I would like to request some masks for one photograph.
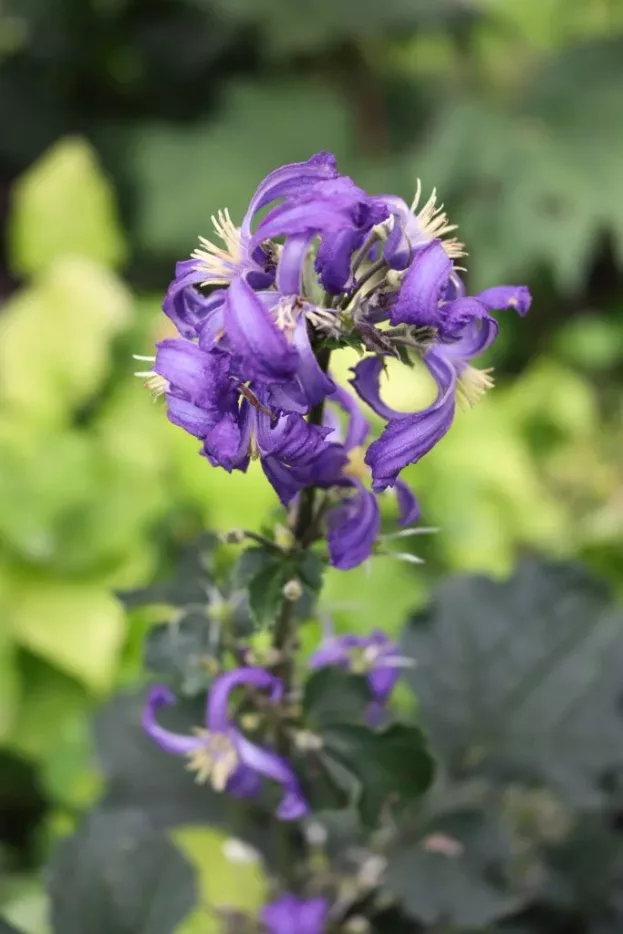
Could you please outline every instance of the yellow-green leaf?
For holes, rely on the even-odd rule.
[[[113,267],[120,266],[126,257],[126,247],[120,227],[112,187],[99,165],[92,148],[86,141],[78,138],[68,138],[57,143],[16,182],[12,194],[12,207],[9,225],[9,256],[12,269],[19,275],[29,275],[45,269],[57,258],[70,254],[82,255]]]
[[[176,929],[176,934],[217,934],[221,929],[216,912],[226,909],[256,915],[267,899],[268,884],[260,854],[246,845],[217,830],[198,827],[185,827],[174,830],[173,837],[175,842],[196,869],[200,896],[200,906]]]
[[[108,371],[111,339],[128,323],[131,312],[131,299],[128,291],[116,277],[90,259],[74,256],[57,261],[36,284],[20,292],[5,307],[0,324],[0,402],[38,421],[57,421],[67,417],[73,408],[88,399],[100,386]]]
[[[43,575],[24,574],[11,581],[9,621],[13,629],[15,639],[23,646],[79,680],[94,691],[104,691],[110,686],[124,636],[125,624],[122,608],[116,599],[98,584],[69,580],[52,579]]]

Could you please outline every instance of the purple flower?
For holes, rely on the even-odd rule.
[[[351,278],[351,259],[354,251],[359,248],[372,228],[388,217],[389,210],[383,198],[371,197],[346,176],[337,176],[330,179],[319,180],[308,187],[292,193],[261,222],[252,242],[258,244],[264,239],[279,236],[305,235],[312,237],[317,234],[321,239],[315,263],[315,269],[324,288],[329,294],[337,294],[346,288]]]
[[[324,934],[326,930],[327,918],[329,907],[328,902],[323,898],[303,899],[289,893],[266,905],[262,910],[261,919],[267,934]]]
[[[156,714],[161,707],[175,704],[175,697],[167,687],[160,685],[151,688],[143,716],[143,729],[167,753],[188,757],[188,768],[196,772],[198,781],[203,782],[209,779],[214,789],[240,797],[254,797],[259,793],[262,778],[269,779],[281,786],[283,795],[275,815],[282,820],[296,820],[307,814],[309,809],[301,791],[297,777],[285,759],[249,741],[229,719],[228,702],[231,691],[244,684],[270,692],[270,700],[277,704],[283,696],[283,685],[281,681],[264,670],[256,668],[240,668],[221,675],[213,683],[207,700],[205,728],[198,729],[191,735],[173,733],[157,723]]]
[[[339,666],[353,673],[365,675],[376,707],[385,707],[399,677],[400,669],[405,666],[405,659],[399,654],[397,645],[382,631],[376,630],[366,636],[361,636],[348,634],[336,635],[331,631],[327,633],[318,648],[309,659],[309,668],[316,669],[331,666]]]
[[[331,564],[342,570],[348,570],[359,565],[371,555],[380,531],[380,513],[376,495],[365,487],[363,481],[368,473],[364,460],[364,447],[370,428],[352,394],[339,387],[329,399],[346,412],[348,419],[344,444],[340,446],[344,453],[343,462],[334,464],[338,469],[331,475],[314,479],[315,485],[336,487],[334,493],[338,501],[328,512],[326,517],[327,539]],[[419,504],[408,486],[402,481],[398,481],[396,488],[399,512],[399,523],[404,526],[415,522],[419,517]],[[336,424],[326,441],[339,441],[340,429]]]
[[[218,245],[203,237],[189,260],[178,263],[175,278],[170,285],[162,307],[184,338],[197,337],[200,326],[213,311],[222,305],[225,295],[223,288],[228,286],[237,278],[244,278],[253,289],[264,289],[270,287],[275,279],[276,258],[274,248],[261,240],[253,242],[251,226],[254,216],[262,208],[273,201],[304,193],[313,184],[323,180],[330,180],[338,176],[334,157],[328,153],[318,153],[305,162],[285,165],[271,173],[261,182],[252,198],[240,227],[235,226],[226,209],[212,218],[215,235],[223,244]],[[221,288],[207,297],[197,290],[198,286]]]
[[[497,335],[498,325],[490,313],[491,309],[513,308],[524,315],[530,306],[530,294],[524,286],[503,286],[490,289],[474,297],[465,296],[463,286],[440,240],[435,240],[418,251],[406,272],[399,292],[389,311],[392,323],[427,328],[435,337],[429,350],[424,353],[423,360],[438,386],[437,396],[428,408],[412,414],[399,413],[387,406],[380,397],[379,379],[383,368],[382,357],[366,358],[355,367],[352,383],[359,395],[375,412],[388,421],[382,436],[369,447],[365,460],[372,470],[373,489],[379,491],[395,484],[401,469],[420,460],[448,431],[453,421],[457,402],[464,406],[474,405],[493,383],[489,370],[477,370],[470,361],[489,347]]]

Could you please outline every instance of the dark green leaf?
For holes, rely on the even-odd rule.
[[[257,624],[262,627],[274,624],[283,600],[283,587],[291,578],[291,573],[287,563],[281,559],[277,559],[268,564],[254,576],[248,585],[248,598],[250,611]]]
[[[325,756],[335,759],[358,777],[362,786],[360,806],[363,819],[369,824],[375,824],[385,807],[391,814],[419,798],[429,786],[433,776],[434,766],[423,735],[417,727],[395,724],[381,731],[373,731],[364,726],[349,724],[337,724],[323,731]]]
[[[146,638],[144,648],[144,664],[151,671],[172,680],[174,685],[184,695],[193,696],[205,691],[211,680],[211,667],[218,653],[218,632],[215,639],[214,625],[205,615],[190,614],[178,622],[164,623],[151,628]]]
[[[275,560],[275,555],[267,550],[259,547],[253,547],[247,549],[241,553],[234,567],[232,574],[232,582],[235,587],[240,588],[247,586],[253,579],[257,575],[273,564]]]
[[[210,587],[213,579],[213,551],[217,540],[211,535],[203,535],[182,549],[170,579],[139,589],[118,594],[128,608],[150,604],[167,604],[173,606],[183,607],[191,604],[208,603]]]
[[[389,858],[387,886],[413,917],[427,925],[443,925],[468,929],[479,928],[516,910],[519,901],[510,894],[503,877],[504,866],[509,864],[511,855],[510,844],[493,819],[474,811],[447,815],[428,826],[417,840],[399,849]]]
[[[365,677],[351,674],[339,667],[333,666],[323,668],[313,672],[305,683],[303,705],[308,726],[313,730],[321,730],[335,723],[363,723],[368,706],[371,700],[371,694]]]
[[[607,770],[623,762],[623,723],[618,711],[623,665],[623,617],[610,603],[602,587],[575,566],[546,564],[535,560],[524,562],[513,578],[501,584],[483,577],[459,577],[442,585],[431,607],[414,618],[404,633],[403,648],[418,664],[407,677],[419,700],[422,718],[433,745],[451,773],[461,774],[480,765],[519,778],[547,780],[575,800],[593,799],[596,780]]]
[[[61,844],[54,858],[49,874],[53,930],[61,934],[170,934],[195,905],[197,896],[193,871],[181,854],[161,833],[155,831],[145,814],[135,809],[103,809],[90,816],[75,835]]]
[[[18,929],[12,925],[7,922],[1,915],[0,917],[0,934],[24,934],[24,932]]]

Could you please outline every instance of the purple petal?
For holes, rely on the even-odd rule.
[[[284,791],[284,796],[276,812],[278,818],[284,820],[294,820],[300,818],[309,812],[309,807],[303,796],[296,776],[286,759],[252,743],[241,734],[236,731],[235,742],[238,753],[243,764],[258,774],[272,780],[281,785]]]
[[[277,326],[271,315],[253,291],[242,278],[237,278],[230,284],[225,309],[225,329],[233,353],[240,357],[246,378],[255,378],[269,380],[281,380],[290,378],[296,371],[298,360],[298,354],[289,344],[284,334]]]
[[[456,372],[452,364],[434,351],[429,351],[423,359],[435,379],[439,388],[436,400],[425,410],[389,421],[381,437],[371,444],[365,458],[372,471],[374,490],[379,491],[394,485],[401,470],[409,464],[418,462],[448,431],[454,418],[455,400]]]
[[[158,724],[155,716],[157,711],[163,707],[174,705],[176,701],[175,697],[169,689],[162,685],[155,685],[150,690],[142,718],[142,728],[165,752],[176,755],[186,755],[201,747],[203,741],[196,736],[173,733]]]
[[[165,339],[158,343],[154,371],[167,380],[171,386],[183,392],[193,403],[202,406],[213,404],[215,393],[220,391],[227,382],[225,363],[222,355],[205,353],[195,344],[185,339]]]
[[[339,405],[348,416],[348,424],[346,438],[344,444],[347,451],[349,451],[364,444],[368,436],[370,429],[370,425],[364,416],[356,399],[350,392],[337,385],[333,394],[329,397],[329,401],[334,402]]]
[[[293,336],[293,344],[299,354],[299,363],[297,371],[297,376],[311,407],[316,405],[335,390],[335,382],[320,368],[310,343],[305,316],[301,315],[298,320]]]
[[[379,665],[370,670],[367,676],[367,681],[371,692],[376,702],[380,704],[386,704],[400,676],[400,672],[398,668],[380,663]]]
[[[299,295],[302,290],[302,279],[305,259],[313,238],[313,234],[306,234],[288,238],[283,246],[279,260],[276,277],[277,290],[284,295]]]
[[[486,290],[480,293],[477,297],[489,310],[505,310],[507,309],[516,310],[518,314],[522,316],[526,315],[531,305],[532,299],[529,289],[525,286],[497,286]]]
[[[291,466],[299,464],[308,465],[312,459],[324,446],[326,435],[330,432],[326,428],[308,423],[301,416],[294,413],[282,416],[274,423],[265,413],[259,412],[257,416],[257,439],[259,450],[263,456],[272,455],[277,457]]]
[[[234,773],[227,782],[226,789],[227,793],[239,798],[255,798],[260,793],[261,787],[261,781],[258,775],[250,769],[243,765],[239,765]]]
[[[319,180],[334,178],[338,175],[335,157],[329,152],[319,152],[305,162],[287,164],[273,171],[259,185],[250,203],[242,225],[242,231],[245,238],[250,237],[252,218],[260,209],[276,199],[299,193]]]
[[[308,658],[308,664],[311,669],[316,669],[329,666],[333,666],[348,667],[350,662],[350,651],[354,648],[360,645],[360,637],[352,635],[347,634],[336,636],[330,636],[322,640],[319,646],[313,654]]]
[[[213,466],[220,466],[229,472],[235,469],[246,470],[248,465],[250,437],[250,421],[240,417],[236,418],[233,414],[229,413],[224,416],[210,429],[205,438],[203,452]]]
[[[398,521],[400,525],[405,526],[417,522],[420,517],[420,508],[418,500],[407,483],[401,479],[397,479],[395,483],[395,487],[398,503],[399,513],[399,517]]]
[[[377,356],[363,358],[352,370],[354,376],[350,381],[361,399],[379,415],[387,420],[401,417],[405,414],[393,409],[384,403],[380,396],[380,376],[384,368],[383,359]]]
[[[413,248],[406,232],[404,224],[400,219],[395,217],[393,225],[384,244],[383,255],[389,266],[394,269],[399,270],[406,269],[412,260],[413,252]]]
[[[280,700],[283,694],[283,685],[280,680],[263,669],[248,667],[242,667],[222,674],[212,683],[207,702],[206,718],[208,729],[213,732],[226,732],[229,728],[230,723],[228,711],[229,694],[240,685],[251,685],[262,690],[270,690],[270,702],[276,702]]]
[[[323,237],[317,253],[314,267],[319,276],[320,281],[325,291],[332,295],[336,295],[344,291],[351,278],[351,265],[353,253],[362,245],[367,231],[354,228],[347,228]]]
[[[330,511],[327,516],[328,533],[327,538],[331,565],[345,571],[359,565],[371,555],[374,543],[380,531],[380,515],[376,496],[360,486],[355,495],[344,500],[341,504]]]
[[[439,305],[453,269],[453,263],[446,254],[439,240],[436,240],[417,252],[403,280],[397,300],[390,310],[390,319],[393,325],[405,324],[443,328],[444,314]]]
[[[456,361],[458,365],[469,360],[486,350],[494,341],[498,333],[499,327],[497,321],[488,314],[479,320],[473,318],[459,333],[456,340],[446,344],[440,344],[437,351],[447,359]]]
[[[443,323],[440,327],[440,333],[448,339],[455,340],[466,327],[476,321],[490,318],[486,306],[476,298],[467,296],[456,299],[443,307]]]
[[[166,396],[167,404],[167,414],[170,421],[197,438],[204,439],[215,423],[215,417],[214,412],[201,408],[188,401],[167,392]]]
[[[288,467],[275,457],[265,456],[262,460],[262,469],[283,505],[287,506],[301,490],[312,483],[312,475],[307,472]]]
[[[324,934],[329,906],[325,898],[303,899],[288,893],[277,900],[265,906],[261,914],[261,921],[269,934]]]
[[[194,287],[205,279],[205,272],[197,271],[197,260],[189,259],[176,264],[176,276],[170,284],[163,303],[163,310],[174,324],[181,335],[186,338],[192,338],[196,336],[198,328],[203,320],[212,309],[214,302],[201,295]]]

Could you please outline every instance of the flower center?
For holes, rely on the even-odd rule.
[[[158,374],[153,370],[141,371],[134,372],[134,376],[145,379],[144,385],[152,394],[155,400],[168,391],[170,384],[166,379]],[[155,357],[149,357],[138,355],[134,355],[134,359],[155,362]]]
[[[216,733],[203,729],[195,729],[195,733],[203,742],[202,746],[188,754],[188,770],[196,772],[196,782],[203,783],[209,779],[213,788],[217,791],[222,792],[239,765],[239,758],[234,742],[224,733]]]
[[[217,215],[211,218],[215,234],[225,244],[224,248],[216,245],[206,238],[199,236],[200,248],[195,249],[190,256],[197,261],[197,270],[206,272],[206,278],[201,284],[206,286],[216,284],[226,285],[230,283],[242,260],[242,239],[241,230],[234,225],[227,209],[219,210]]]
[[[364,459],[365,455],[365,450],[363,446],[358,446],[351,449],[347,455],[348,459],[346,464],[342,470],[343,475],[352,479],[365,480],[369,476],[370,470]]]
[[[470,408],[477,404],[487,391],[494,386],[494,381],[491,375],[493,368],[488,368],[483,370],[467,365],[462,371],[457,380],[456,396],[459,406],[464,409]]]

